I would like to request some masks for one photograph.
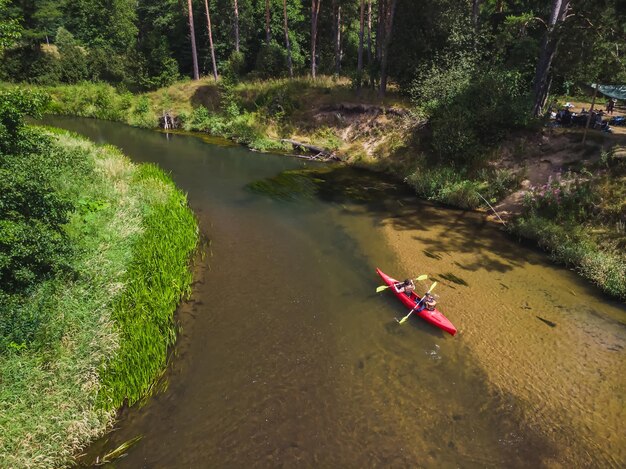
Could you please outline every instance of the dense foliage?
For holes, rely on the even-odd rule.
[[[175,336],[173,311],[192,280],[187,263],[197,241],[197,225],[182,193],[176,189],[171,179],[155,166],[136,166],[113,147],[100,147],[65,132],[25,126],[24,115],[36,115],[48,101],[44,94],[16,90],[0,92],[0,303],[0,467],[65,467],[79,450],[108,427],[122,401],[134,402],[147,392],[165,364],[168,348]]]
[[[243,79],[266,79],[289,76],[289,60],[296,74],[310,73],[312,41],[315,37],[315,62],[319,73],[343,75],[352,79],[354,87],[379,87],[384,94],[387,75],[397,93],[410,97],[418,116],[428,119],[430,150],[438,164],[480,170],[489,158],[489,150],[512,130],[529,125],[531,115],[547,104],[547,93],[573,93],[591,82],[622,83],[626,78],[626,62],[623,56],[626,45],[626,3],[621,0],[563,0],[564,15],[555,17],[552,2],[533,0],[430,0],[417,2],[410,0],[332,0],[321,2],[317,21],[312,22],[311,3],[303,0],[214,0],[208,3],[211,13],[211,37],[205,12],[205,2],[196,0],[192,4],[198,62],[201,74],[211,74],[213,52],[225,97],[229,85]],[[0,51],[3,55],[0,79],[48,85],[103,80],[122,90],[149,90],[169,85],[183,76],[192,76],[193,63],[187,2],[143,0],[87,1],[16,0],[10,4],[0,3],[6,18],[0,22]],[[219,135],[235,136],[241,127],[247,134],[251,126],[232,123],[233,118],[244,120],[232,105],[223,116],[208,115],[197,102],[187,128],[216,128]],[[238,139],[245,142],[256,140],[253,136],[241,135]],[[118,119],[119,115],[97,116]]]
[[[186,3],[173,0],[55,1],[16,0],[8,4],[3,0],[0,4],[4,19],[0,23],[0,50],[7,47],[0,74],[6,80],[46,83],[73,82],[79,79],[103,80],[135,89],[155,88],[172,82],[182,75],[191,76],[192,63]],[[427,65],[436,70],[458,58],[467,66],[466,56],[473,53],[473,71],[491,64],[520,74],[527,88],[533,77],[552,3],[536,0],[430,0],[419,2],[408,0],[365,0],[364,4],[363,67],[361,78],[378,82],[388,10],[395,4],[388,54],[388,73],[404,92],[409,93],[416,79],[420,82],[428,77]],[[560,88],[576,81],[624,77],[623,47],[626,42],[624,27],[625,3],[620,0],[571,0],[566,21],[557,31],[561,39],[552,82]],[[282,0],[270,0],[268,13],[265,0],[238,0],[238,15],[234,15],[233,0],[213,0],[210,4],[214,47],[220,73],[227,67],[235,47],[235,30],[238,34],[238,51],[243,59],[239,72],[262,77],[287,75],[285,25]],[[321,73],[337,73],[353,76],[357,70],[360,24],[360,0],[330,0],[321,3],[318,25],[317,63]],[[286,0],[285,5],[292,61],[297,73],[307,72],[309,66],[311,34],[310,1]],[[203,2],[196,0],[193,5],[200,69],[207,75],[211,69],[207,24]]]
[[[48,312],[45,307],[34,310],[28,315],[23,314],[22,304],[37,285],[47,278],[68,271],[67,259],[71,251],[63,230],[73,206],[66,193],[57,191],[58,161],[53,157],[49,138],[37,131],[27,128],[23,121],[24,114],[37,115],[46,104],[47,96],[40,94],[29,94],[20,90],[0,92],[0,299],[4,310],[0,320],[0,353],[10,347],[22,347],[32,342],[45,321]]]

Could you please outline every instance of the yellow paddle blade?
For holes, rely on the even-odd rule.
[[[378,293],[390,287],[387,285],[383,285],[385,286],[380,286],[376,288],[376,293]]]
[[[399,322],[399,324],[403,324],[408,318],[410,316],[406,316],[402,318]]]
[[[424,274],[419,276],[414,280],[421,281],[425,280],[429,277],[428,276]]]
[[[427,293],[429,293],[434,289],[438,282],[435,281],[431,286]]]

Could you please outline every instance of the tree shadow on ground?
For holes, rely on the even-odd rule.
[[[190,99],[192,106],[195,108],[202,106],[206,107],[211,112],[220,112],[220,93],[218,87],[214,85],[202,85],[197,88]]]

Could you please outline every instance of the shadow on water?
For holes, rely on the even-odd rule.
[[[484,270],[503,273],[521,264],[515,251],[508,248],[508,243],[502,241],[506,235],[482,219],[480,215],[473,212],[447,208],[443,209],[427,202],[417,199],[411,191],[387,176],[344,166],[334,166],[321,169],[307,169],[290,171],[250,184],[249,189],[253,192],[286,201],[305,201],[315,197],[325,202],[344,206],[344,214],[361,216],[363,208],[372,216],[379,219],[378,223],[391,224],[395,230],[408,230],[426,233],[432,230],[443,231],[445,235],[432,239],[426,235],[413,237],[425,247],[424,254],[437,260],[441,258],[441,253],[452,251],[480,254],[474,263],[459,266],[468,271]],[[497,259],[487,253],[496,254]]]

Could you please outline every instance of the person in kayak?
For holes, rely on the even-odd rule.
[[[402,282],[395,283],[394,286],[396,292],[401,293],[405,293],[410,298],[412,293],[415,289],[415,285],[412,279],[407,279]]]
[[[434,310],[437,302],[432,294],[427,292],[424,296],[423,299],[423,305],[420,309],[420,310],[425,308],[430,311]]]

